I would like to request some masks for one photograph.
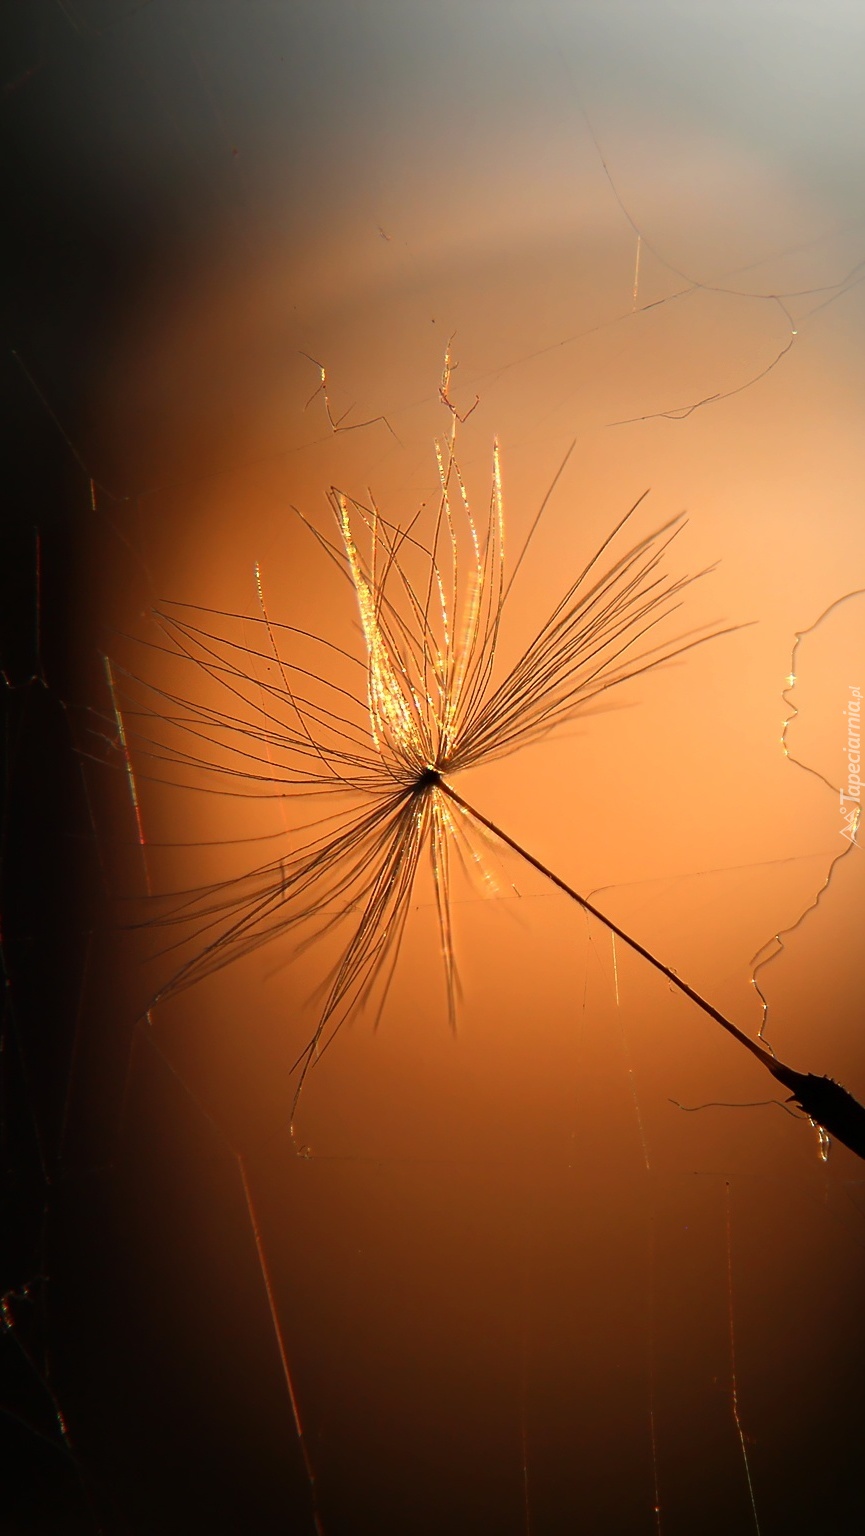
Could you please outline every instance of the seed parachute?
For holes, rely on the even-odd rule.
[[[456,456],[457,415],[451,406],[451,431],[436,447],[439,487],[436,504],[400,528],[376,506],[331,489],[332,535],[303,520],[352,588],[363,640],[363,654],[269,617],[260,588],[259,618],[181,604],[166,604],[156,616],[164,649],[194,682],[177,693],[125,672],[139,745],[156,761],[206,780],[225,794],[320,799],[328,811],[308,829],[303,845],[230,879],[176,895],[154,922],[181,930],[177,947],[188,954],[153,1001],[169,997],[293,929],[304,947],[326,931],[338,931],[341,946],[314,1032],[300,1059],[295,1108],[308,1070],[354,1008],[386,989],[396,961],[422,859],[431,862],[450,1017],[455,1018],[456,981],[450,907],[452,859],[473,856],[472,839],[479,828],[511,847],[651,964],[759,1059],[814,1120],[865,1157],[865,1110],[832,1080],[796,1073],[727,1019],[672,971],[464,799],[451,782],[463,770],[500,759],[573,720],[603,694],[738,626],[669,636],[669,622],[689,586],[708,572],[674,577],[666,565],[685,520],[677,517],[629,545],[625,531],[645,497],[639,498],[567,585],[544,622],[505,664],[502,645],[508,598],[529,540],[506,579],[503,498],[498,446],[494,449],[490,498],[484,516],[475,518]]]

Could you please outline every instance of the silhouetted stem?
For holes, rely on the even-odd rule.
[[[489,819],[471,805],[443,779],[438,778],[438,785],[442,792],[603,925],[668,979],[671,983],[755,1056],[774,1078],[786,1086],[807,1115],[865,1160],[865,1107],[840,1085],[830,1078],[801,1073],[787,1066],[747,1035],[654,955]]]

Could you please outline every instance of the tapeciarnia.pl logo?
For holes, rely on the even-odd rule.
[[[844,825],[841,835],[851,842],[855,842],[861,811],[861,719],[862,697],[860,688],[850,686],[847,706],[843,713],[847,723],[846,757],[847,761],[846,788],[840,791],[840,809]]]

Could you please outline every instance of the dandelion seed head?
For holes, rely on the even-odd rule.
[[[623,549],[622,531],[643,500],[641,496],[580,570],[576,571],[545,620],[507,666],[500,645],[508,597],[523,556],[505,583],[505,517],[499,444],[494,444],[488,505],[480,518],[475,513],[455,454],[458,418],[447,393],[452,365],[448,356],[441,397],[452,413],[449,436],[436,444],[439,495],[404,525],[384,515],[371,496],[366,503],[333,489],[330,502],[337,529],[333,538],[300,514],[326,555],[350,581],[363,644],[361,655],[324,637],[273,623],[266,610],[260,572],[256,576],[261,619],[249,621],[240,641],[231,625],[240,616],[170,605],[159,617],[166,649],[215,684],[221,704],[207,703],[193,685],[183,693],[148,685],[145,751],[211,785],[216,775],[225,793],[295,798],[299,805],[311,795],[332,801],[333,811],[299,834],[296,846],[245,874],[183,895],[157,921],[177,928],[186,957],[162,990],[161,998],[296,930],[297,950],[327,932],[339,933],[340,952],[326,987],[316,1032],[303,1055],[300,1084],[346,1016],[377,992],[380,1007],[400,945],[421,861],[428,858],[436,907],[450,1021],[455,1021],[457,980],[450,909],[451,865],[456,857],[468,871],[481,867],[472,821],[446,793],[453,776],[534,743],[577,715],[592,700],[710,638],[707,632],[666,638],[664,627],[694,576],[672,577],[665,567],[682,520],[668,522]],[[335,675],[329,657],[360,684],[346,687]],[[297,652],[312,645],[316,661],[306,665]],[[250,622],[260,639],[249,644]]]

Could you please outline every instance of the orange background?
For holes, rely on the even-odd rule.
[[[648,486],[639,532],[685,509],[690,523],[667,559],[676,573],[720,565],[687,593],[679,626],[749,625],[632,684],[549,740],[456,781],[456,788],[752,1034],[761,1026],[752,957],[811,908],[843,848],[837,796],[786,758],[780,736],[800,762],[840,782],[848,688],[865,685],[865,597],[850,597],[800,643],[795,690],[784,695],[795,637],[864,580],[861,288],[845,282],[862,255],[862,227],[837,100],[853,109],[843,8],[831,10],[817,51],[817,20],[657,6],[498,16],[485,7],[341,13],[333,35],[259,8],[246,28],[226,9],[219,32],[187,41],[212,104],[172,119],[198,217],[182,261],[156,263],[111,337],[99,387],[101,429],[126,477],[121,501],[98,492],[83,560],[82,623],[97,620],[114,661],[161,683],[150,609],[172,599],[257,616],[256,561],[271,617],[360,646],[350,598],[291,509],[327,526],[329,486],[374,498],[397,521],[436,496],[433,438],[450,424],[436,391],[451,336],[454,403],[465,412],[458,452],[475,506],[486,507],[493,438],[501,444],[509,552],[517,551],[572,440],[577,441],[508,605],[512,636],[528,636],[608,529]],[[782,1098],[759,1064],[620,945],[617,1002],[610,938],[512,854],[481,845],[493,884],[454,889],[461,996],[456,1035],[448,1030],[431,892],[421,883],[382,1020],[359,1011],[310,1075],[297,1115],[300,1159],[287,1133],[294,1061],[310,1036],[329,945],[294,960],[291,935],[164,1005],[135,1037],[129,1090],[141,1287],[167,1288],[173,1250],[197,1255],[191,1319],[168,1321],[159,1346],[208,1379],[222,1412],[260,1444],[264,1478],[285,1454],[302,1482],[234,1156],[243,1154],[327,1532],[745,1531],[752,1516],[732,1382],[762,1529],[817,1530],[828,1481],[855,1512],[861,1354],[861,1165],[839,1146],[821,1163],[813,1131],[777,1108],[679,1108]],[[856,849],[759,979],[769,1003],[767,1034],[782,1059],[865,1093],[859,974],[863,873]],[[162,893],[242,868],[235,839],[298,825],[292,801],[252,805],[160,787],[130,726],[150,881]],[[130,807],[117,791],[96,788],[101,839],[118,888],[137,897],[145,884]],[[116,1016],[124,1029],[167,971],[150,933],[132,939]],[[225,1320],[258,1309],[258,1355]],[[140,33],[140,67],[159,75],[158,36]],[[796,106],[807,85],[811,128],[805,142]],[[312,357],[327,369],[332,431]]]

